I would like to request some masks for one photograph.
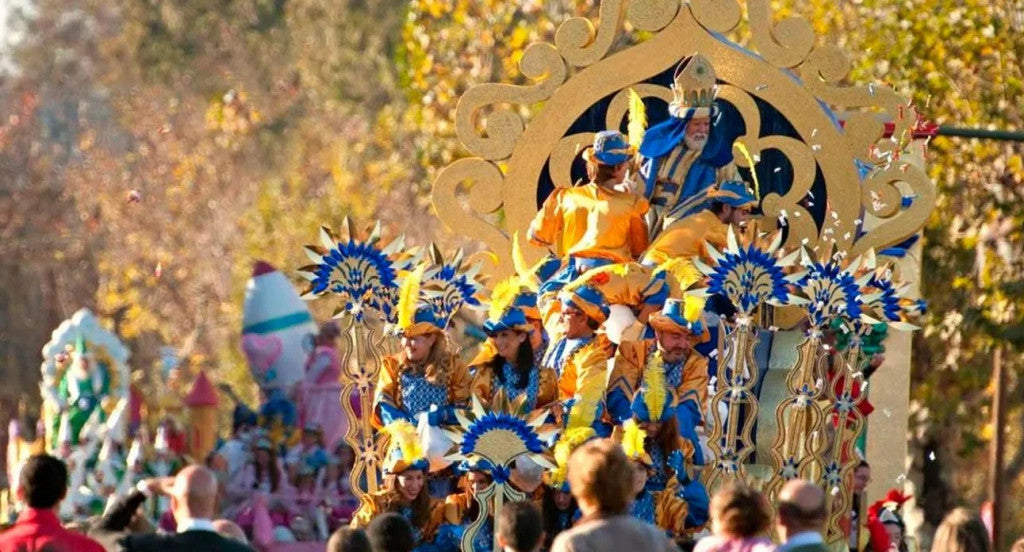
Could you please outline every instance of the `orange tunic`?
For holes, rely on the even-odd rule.
[[[728,226],[720,221],[717,216],[709,210],[706,210],[674,222],[664,229],[656,238],[644,254],[643,260],[644,264],[653,265],[659,265],[671,259],[679,258],[704,257],[708,254],[704,242],[708,242],[720,250],[726,245]]]
[[[640,196],[589,183],[581,186],[557,189],[546,199],[542,208],[531,223],[528,234],[531,243],[539,246],[556,248],[557,256],[564,257],[568,255],[584,258],[603,259],[618,263],[628,262],[637,258],[648,245],[648,231],[644,216],[650,208],[647,200]]]

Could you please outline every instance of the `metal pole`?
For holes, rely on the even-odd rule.
[[[948,136],[970,138],[990,139],[1000,141],[1024,142],[1024,131],[1006,130],[993,130],[978,128],[969,128],[944,125],[938,127],[937,135]]]
[[[1003,489],[1003,472],[1002,468],[1004,447],[1003,429],[1005,425],[1005,413],[1004,409],[1005,397],[1005,375],[1002,358],[1003,351],[1001,346],[997,346],[993,354],[993,368],[994,390],[992,419],[993,429],[993,440],[991,450],[989,489],[989,494],[992,506],[992,538],[993,550],[998,550],[1001,536],[1001,520]]]

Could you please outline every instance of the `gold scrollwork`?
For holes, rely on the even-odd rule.
[[[872,248],[879,249],[895,244],[918,231],[926,222],[937,200],[937,192],[934,184],[922,168],[908,163],[893,163],[891,166],[872,175],[865,181],[861,198],[865,211],[869,214],[886,220],[858,240],[852,249],[852,255],[858,255]],[[904,194],[900,189],[899,184],[905,185],[909,190],[909,195],[912,199],[911,206],[903,210],[899,209]]]
[[[509,273],[514,269],[510,256],[504,254],[509,248],[509,237],[497,227],[483,218],[484,214],[494,213],[502,207],[502,191],[505,177],[494,163],[477,158],[466,158],[456,161],[441,171],[434,183],[432,191],[432,201],[435,211],[443,222],[454,230],[475,238],[487,244],[492,251],[497,253],[499,261],[498,272]],[[464,208],[458,197],[458,189],[467,183],[469,210]]]
[[[906,101],[885,85],[849,86],[841,83],[850,72],[850,60],[842,50],[831,44],[815,46],[811,27],[801,17],[773,21],[768,0],[746,0],[750,39],[758,55],[738,49],[712,34],[737,30],[744,12],[739,1],[692,0],[682,5],[676,0],[634,0],[605,0],[601,5],[598,26],[578,17],[564,22],[556,35],[555,44],[531,44],[520,63],[522,73],[537,83],[528,87],[491,83],[471,88],[460,100],[456,116],[457,136],[472,154],[489,161],[508,161],[504,176],[496,167],[467,171],[486,175],[489,183],[469,193],[470,213],[453,201],[460,171],[442,173],[435,185],[437,215],[453,230],[482,239],[499,258],[496,276],[511,274],[509,235],[525,231],[536,212],[537,182],[546,164],[557,186],[569,185],[568,168],[586,133],[565,137],[565,132],[587,108],[605,96],[614,95],[606,123],[615,126],[625,111],[623,91],[633,86],[642,96],[667,99],[667,89],[642,82],[674,65],[683,57],[697,50],[711,61],[721,82],[720,95],[738,107],[748,128],[741,140],[755,154],[774,148],[786,154],[797,176],[785,195],[768,194],[762,204],[765,226],[771,226],[785,210],[788,225],[787,246],[835,243],[840,249],[854,252],[901,241],[918,230],[934,203],[934,186],[908,169],[905,178],[918,196],[910,210],[875,210],[870,200],[861,201],[861,184],[855,162],[875,163],[896,157],[917,120],[915,114],[906,114]],[[800,139],[760,135],[760,122],[751,95],[771,105],[790,121]],[[614,48],[625,20],[641,31],[656,33],[648,39],[618,52]],[[855,230],[864,211],[887,220],[858,241]],[[827,200],[831,209],[818,227],[802,203]],[[819,169],[826,184],[827,198],[807,198],[811,182]],[[897,140],[881,139],[884,126],[874,113],[884,111],[895,123]],[[844,111],[845,125],[840,127],[820,102]],[[520,108],[545,102],[525,126]],[[502,211],[501,224],[482,216],[497,210]],[[480,197],[500,188],[500,202]],[[542,252],[529,247],[523,250],[530,261]],[[569,65],[584,68],[569,78]],[[739,167],[748,164],[737,157]],[[485,125],[479,124],[488,110]]]
[[[555,45],[566,62],[575,67],[586,67],[604,58],[622,30],[622,24],[625,13],[623,0],[605,0],[600,4],[599,19],[599,27],[595,30],[593,23],[585,17],[573,17],[560,24],[555,36]]]
[[[465,147],[473,154],[489,160],[501,160],[509,156],[524,130],[524,124],[520,115],[507,109],[490,114],[486,121],[486,136],[480,136],[477,127],[479,110],[486,106],[504,103],[528,105],[547,100],[565,80],[568,72],[565,63],[554,46],[544,43],[534,43],[525,50],[519,65],[522,75],[539,82],[531,86],[522,86],[492,83],[480,85],[470,89],[460,98],[456,110],[456,128],[458,137]]]
[[[680,8],[680,0],[632,0],[627,10],[627,21],[638,30],[648,32],[656,32],[668,25],[676,16]]]

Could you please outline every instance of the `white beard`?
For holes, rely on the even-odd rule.
[[[701,135],[688,136],[684,137],[684,143],[688,150],[695,151],[702,151],[707,143],[708,135],[699,134]]]

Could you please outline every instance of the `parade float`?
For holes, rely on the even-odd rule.
[[[638,98],[644,112],[635,183],[649,192],[660,176],[677,179],[674,201],[649,221],[652,235],[700,208],[700,202],[681,205],[679,189],[706,190],[727,170],[754,189],[756,222],[745,232],[733,232],[698,265],[704,279],[689,294],[726,296],[739,313],[720,322],[709,355],[714,361],[705,427],[709,457],[701,476],[711,491],[732,478],[750,479],[773,495],[788,478],[807,477],[829,491],[829,542],[842,541],[842,520],[850,512],[852,472],[862,453],[870,457],[880,486],[898,483],[905,444],[891,436],[906,434],[910,331],[924,304],[914,299],[920,269],[918,233],[935,204],[935,189],[922,168],[927,131],[909,102],[882,84],[849,85],[849,57],[832,43],[818,38],[807,21],[793,16],[776,22],[766,2],[605,1],[596,22],[576,17],[561,24],[553,42],[528,46],[518,66],[531,85],[483,84],[470,89],[460,100],[455,122],[460,141],[470,155],[444,168],[433,185],[434,210],[452,232],[482,242],[497,262],[482,267],[490,286],[554,255],[563,268],[569,255],[555,243],[546,250],[521,244],[546,197],[585,178],[582,156],[598,132],[614,128],[633,135]],[[399,238],[387,239],[378,228],[362,235],[348,224],[341,239],[324,230],[321,245],[307,248],[314,265],[304,268],[311,296],[338,295],[344,337],[343,384],[369,405],[384,357],[397,347],[385,330],[393,322],[401,277],[420,263]],[[377,491],[388,442],[364,413],[346,437],[358,454],[351,485],[365,502]],[[687,120],[669,106],[685,102],[711,111],[710,136],[702,152],[672,161],[666,157],[682,142]],[[868,417],[866,366],[879,351],[885,351],[885,366],[871,379],[871,403],[885,405],[885,416]],[[669,160],[693,174],[673,175]],[[494,504],[482,502],[480,521]]]
[[[798,17],[775,20],[767,1],[602,0],[598,19],[570,18],[559,27],[553,43],[536,43],[524,50],[519,70],[533,83],[477,85],[461,97],[454,122],[467,155],[440,171],[431,191],[434,211],[453,233],[483,245],[487,254],[450,256],[417,238],[417,248],[378,225],[366,228],[346,219],[338,233],[325,226],[305,250],[311,264],[297,269],[308,282],[301,299],[332,301],[336,324],[319,329],[284,273],[257,262],[247,293],[241,346],[262,396],[255,409],[221,387],[235,402],[232,432],[259,426],[254,453],[272,466],[276,453],[298,458],[284,475],[300,486],[322,473],[345,477],[314,454],[305,457],[305,439],[331,442],[330,453],[349,447],[353,461],[345,486],[358,499],[358,510],[296,492],[292,497],[276,497],[276,484],[257,477],[241,487],[249,500],[234,513],[262,547],[286,549],[300,534],[315,540],[348,517],[372,517],[399,469],[480,474],[484,488],[462,493],[460,516],[430,530],[465,551],[494,548],[492,516],[501,503],[523,497],[523,474],[546,470],[545,486],[565,491],[565,463],[572,448],[602,431],[612,402],[592,395],[615,375],[614,361],[556,365],[558,379],[570,365],[578,376],[552,405],[537,402],[540,382],[527,383],[525,400],[507,398],[503,389],[481,397],[478,387],[432,400],[402,396],[404,384],[435,392],[395,367],[406,342],[425,336],[445,344],[456,373],[476,376],[483,363],[462,373],[453,321],[460,311],[474,311],[496,333],[503,329],[545,335],[558,317],[558,308],[572,305],[605,328],[585,338],[611,348],[650,332],[652,310],[661,313],[663,323],[706,337],[695,349],[708,358],[684,455],[654,459],[637,436],[636,422],[658,422],[679,415],[685,385],[670,380],[659,355],[640,364],[645,374],[627,385],[637,393],[623,411],[631,431],[611,431],[636,462],[659,463],[672,477],[658,482],[654,519],[679,522],[675,537],[692,538],[703,527],[700,521],[684,524],[687,506],[697,511],[695,487],[711,491],[736,478],[752,481],[772,497],[787,479],[811,479],[828,491],[828,541],[844,540],[843,523],[851,510],[851,477],[861,454],[871,458],[879,485],[889,487],[904,468],[910,331],[924,304],[914,298],[921,268],[917,235],[935,203],[935,189],[922,168],[926,133],[912,105],[883,84],[848,85],[849,60],[838,46],[814,35],[811,25]],[[126,416],[115,407],[128,397],[127,351],[93,321],[63,325],[43,354],[48,450],[64,443],[102,459],[100,471],[138,459],[138,446],[122,442],[132,459],[111,462],[110,446]],[[588,164],[629,164],[620,193],[646,198],[621,209],[628,226],[642,218],[644,231],[634,244],[609,246],[617,226],[583,216],[580,232],[549,223],[569,212],[560,200],[575,183],[587,180]],[[747,227],[694,240],[694,254],[647,249],[716,202],[754,211]],[[203,375],[186,400],[205,428],[216,411],[217,394]],[[583,241],[627,253],[579,263]],[[212,447],[210,433],[194,427],[189,439],[201,456]],[[885,352],[885,364],[868,382],[868,365]],[[695,119],[704,120],[703,141],[690,141]],[[872,404],[884,405],[886,416],[870,416]],[[649,205],[638,215],[627,211],[638,203]]]

